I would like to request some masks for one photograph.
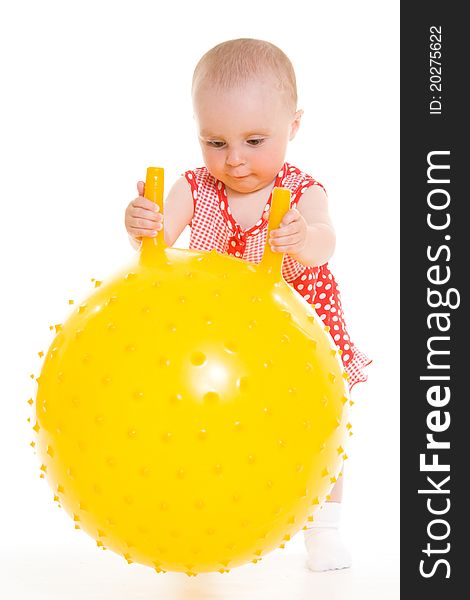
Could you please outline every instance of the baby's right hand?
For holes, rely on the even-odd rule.
[[[159,209],[158,205],[143,196],[145,186],[144,182],[140,181],[136,184],[139,196],[129,203],[125,212],[125,225],[128,233],[133,239],[138,240],[143,237],[155,237],[159,231],[163,228],[163,216]]]

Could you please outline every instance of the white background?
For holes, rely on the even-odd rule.
[[[31,565],[42,557],[76,551],[95,565],[107,564],[90,539],[78,532],[52,501],[52,492],[39,477],[39,464],[29,445],[32,437],[28,399],[36,392],[30,374],[38,375],[41,362],[36,352],[46,349],[52,339],[49,324],[62,322],[69,310],[68,299],[78,300],[92,290],[91,278],[103,279],[134,256],[123,223],[125,206],[135,197],[135,184],[149,165],[164,166],[168,188],[183,170],[202,165],[193,122],[190,95],[191,74],[199,57],[216,43],[235,37],[259,37],[279,45],[293,61],[298,80],[299,106],[305,110],[302,126],[286,158],[326,185],[338,240],[335,256],[330,264],[342,290],[344,311],[353,341],[375,361],[369,368],[369,382],[354,388],[353,429],[345,478],[343,530],[362,578],[373,580],[384,564],[389,583],[398,579],[399,460],[398,269],[399,219],[398,2],[350,1],[208,1],[92,1],[22,1],[2,3],[0,10],[1,96],[0,128],[1,258],[1,418],[0,455],[3,492],[0,497],[1,531],[0,565],[4,583],[21,572],[22,556]],[[54,594],[31,588],[25,598],[55,598]],[[285,552],[303,552],[299,535],[295,537]],[[11,598],[22,597],[17,579],[8,589]],[[76,568],[76,577],[86,581],[86,569]],[[54,580],[54,570],[47,571],[49,580]]]

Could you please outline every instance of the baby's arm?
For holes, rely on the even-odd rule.
[[[154,237],[162,228],[164,220],[164,232],[165,242],[168,246],[172,246],[184,229],[192,220],[194,208],[192,196],[190,187],[185,178],[181,177],[172,187],[165,202],[164,218],[154,203],[143,197],[144,191],[144,182],[138,182],[137,187],[139,195],[126,207],[125,224],[132,244],[137,250],[140,246],[142,237]]]
[[[318,266],[327,262],[333,254],[336,240],[335,232],[329,216],[327,196],[321,186],[313,185],[304,192],[297,205],[297,209],[292,209],[287,212],[282,221],[280,228],[271,232],[270,244],[274,251],[285,252],[301,263],[308,266]]]

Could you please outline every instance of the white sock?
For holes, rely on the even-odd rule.
[[[351,557],[349,552],[342,540],[339,530],[339,526],[341,510],[341,503],[335,502],[326,502],[317,514],[313,523],[308,529],[304,531],[304,539],[308,554],[307,566],[313,571],[323,571],[341,569],[347,568],[351,566]]]

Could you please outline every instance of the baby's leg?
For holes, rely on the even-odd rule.
[[[340,536],[339,527],[341,508],[343,477],[339,477],[330,495],[329,501],[325,502],[323,506],[315,517],[315,519],[304,533],[304,539],[308,554],[308,559],[307,563],[309,568],[314,571],[323,571],[347,568],[351,566],[351,557]]]

